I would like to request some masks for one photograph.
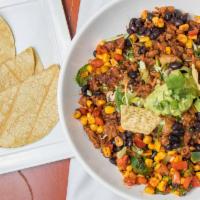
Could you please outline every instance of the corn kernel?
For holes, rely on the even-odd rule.
[[[163,181],[168,182],[169,181],[169,177],[165,176],[164,178],[163,176]]]
[[[174,150],[170,150],[172,151],[168,151],[167,154],[171,156],[175,155],[176,153],[176,151]]]
[[[88,121],[86,116],[82,116],[80,119],[81,124],[83,125],[87,125],[87,123]]]
[[[90,107],[92,105],[92,101],[91,100],[87,100],[86,103],[87,107]]]
[[[101,68],[101,73],[106,73],[108,70],[108,66],[103,65]]]
[[[189,39],[193,40],[197,40],[197,35],[189,35],[188,38]]]
[[[123,126],[118,126],[117,128],[120,133],[124,133],[126,131],[121,127]]]
[[[152,20],[153,24],[157,27],[161,28],[164,27],[164,20],[161,18],[157,17],[153,17]]]
[[[149,143],[151,144],[148,144],[148,148],[152,150],[156,147],[155,146],[153,143]]]
[[[194,168],[195,171],[200,171],[200,165],[195,165]]]
[[[179,191],[176,190],[172,192],[173,194],[179,196],[180,195]]]
[[[108,61],[109,62],[105,62],[104,66],[110,67],[111,65],[112,64]]]
[[[171,49],[168,45],[165,49],[166,54],[170,55],[171,53]]]
[[[160,150],[161,146],[161,142],[157,139],[156,138],[155,145],[155,149],[158,153]]]
[[[145,47],[150,48],[152,47],[152,41],[150,40],[145,42]]]
[[[142,156],[148,157],[146,156],[151,156],[152,154],[152,150],[148,150],[142,154],[144,155]]]
[[[135,43],[137,40],[137,36],[135,34],[131,34],[129,37],[132,42]]]
[[[111,156],[111,151],[109,147],[103,147],[102,150],[104,156],[108,158]]]
[[[122,55],[122,49],[116,48],[115,51],[116,54],[118,54]]]
[[[154,186],[154,188],[158,186],[156,185],[158,185],[160,181],[156,178],[155,177],[151,177],[149,181],[149,183],[153,188]]]
[[[143,142],[146,144],[150,144],[152,141],[152,137],[148,135],[147,135],[143,138]]]
[[[78,110],[76,110],[73,115],[73,116],[75,119],[79,119],[81,116],[81,112]]]
[[[126,168],[127,171],[130,172],[131,172],[133,168],[132,167],[131,165],[128,165]]]
[[[123,175],[124,178],[129,177],[130,173],[130,171],[125,171],[125,173]]]
[[[117,136],[114,138],[115,144],[117,147],[120,147],[124,144],[123,139],[119,136]]]
[[[93,67],[91,65],[87,65],[87,71],[91,73],[93,71]]]
[[[155,156],[154,160],[157,162],[158,162],[164,159],[166,155],[166,153],[164,152],[157,152],[159,153]]]
[[[106,114],[113,114],[115,112],[115,108],[112,106],[106,106],[104,110]]]
[[[103,54],[102,54],[100,59],[102,59],[104,63],[108,62],[110,58],[109,54],[105,53]]]
[[[195,149],[196,148],[191,146],[189,149],[191,150],[189,151],[194,151]]]
[[[171,168],[170,171],[170,175],[174,175],[175,171],[175,169]]]
[[[164,192],[166,188],[167,182],[166,181],[162,181],[158,184],[157,189],[160,190],[162,192]]]
[[[189,38],[186,44],[187,49],[188,48],[192,48],[193,46],[193,41],[190,39]]]
[[[155,172],[156,171],[160,168],[160,163],[157,163],[154,168]]]
[[[180,182],[182,183],[180,184],[183,184],[185,180],[186,179],[182,177]]]
[[[181,155],[177,155],[173,161],[173,162],[177,162],[182,161],[182,156]]]
[[[81,77],[83,78],[88,77],[89,73],[88,75],[88,71],[85,71],[81,73]]]
[[[147,10],[144,10],[141,14],[141,18],[144,20],[148,19],[147,18],[148,13]]]
[[[195,16],[194,18],[195,22],[200,23],[200,16]]]
[[[177,37],[177,40],[182,43],[185,44],[186,44],[188,40],[187,36],[183,34],[179,34]]]
[[[99,42],[99,45],[102,46],[105,44],[105,41],[103,40]]]
[[[101,74],[101,69],[99,68],[96,69],[96,74],[99,75]]]
[[[162,177],[160,173],[155,173],[155,178],[157,178],[160,182],[162,179]],[[159,167],[160,169],[160,164]]]
[[[150,168],[150,166],[151,168],[153,164],[153,160],[151,159],[146,159],[145,162],[146,166]]]
[[[95,124],[95,118],[90,114],[92,113],[87,113],[87,119],[89,124]]]
[[[98,126],[96,131],[98,134],[102,134],[104,130],[104,127],[102,126]]]
[[[155,192],[153,187],[149,186],[145,187],[145,191],[144,189],[145,193],[151,194],[155,194],[153,193]]]
[[[188,31],[189,27],[189,25],[187,24],[182,24],[184,25],[180,25],[179,28],[180,31]]]
[[[98,126],[94,124],[92,124],[91,123],[90,128],[92,131],[96,131]]]
[[[196,175],[200,181],[200,172],[196,172]]]
[[[118,64],[116,60],[115,59],[111,59],[110,61],[112,66],[117,66]]]
[[[96,104],[97,106],[101,106],[105,104],[107,102],[104,100],[99,99],[101,100],[97,100]]]
[[[141,36],[140,38],[139,36],[139,41],[142,42],[146,42],[150,41],[150,38],[147,36]]]

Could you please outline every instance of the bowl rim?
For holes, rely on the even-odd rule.
[[[69,50],[63,62],[59,78],[58,85],[57,99],[58,105],[58,111],[61,124],[63,130],[66,138],[75,156],[89,175],[96,180],[115,194],[116,194],[121,197],[126,199],[139,200],[137,197],[131,196],[128,194],[126,194],[107,182],[100,176],[95,172],[93,170],[87,163],[76,148],[75,144],[73,142],[71,137],[69,133],[70,132],[66,124],[64,119],[64,115],[63,106],[64,106],[66,102],[63,102],[63,92],[62,90],[64,81],[65,73],[66,69],[70,66],[67,65],[70,59],[72,52],[76,45],[79,38],[85,31],[90,25],[93,21],[95,21],[98,17],[102,15],[102,13],[108,10],[114,6],[114,5],[119,3],[123,0],[113,0],[112,2],[108,3],[101,8],[98,12],[85,23],[75,35],[73,39],[69,45]]]

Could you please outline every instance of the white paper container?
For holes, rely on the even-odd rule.
[[[17,54],[30,46],[34,47],[38,52],[45,67],[55,63],[62,65],[63,59],[66,53],[66,48],[70,41],[70,37],[62,5],[61,0],[0,0],[0,15],[4,17],[11,27],[15,38]],[[61,129],[60,123],[58,123],[48,136],[37,142],[20,148],[10,149],[0,148],[0,174],[17,170],[42,164],[63,159],[69,157],[70,153],[68,151],[69,148],[64,134]]]

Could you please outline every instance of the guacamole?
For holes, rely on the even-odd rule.
[[[177,70],[172,71],[168,77],[166,79],[164,84],[156,87],[155,89],[145,100],[144,107],[160,115],[166,115],[179,116],[190,108],[192,104],[194,99],[197,98],[198,94],[198,90],[190,70],[185,71],[183,67],[183,69]]]

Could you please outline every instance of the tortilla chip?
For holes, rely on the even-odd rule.
[[[4,100],[7,110],[4,114],[5,117],[1,124],[0,129],[0,147],[17,147],[22,146],[40,139],[44,136],[49,133],[52,128],[56,123],[58,119],[56,99],[57,82],[59,73],[59,68],[56,64],[41,73],[37,75],[31,77],[26,80],[21,84],[5,91],[0,94],[0,101],[5,98],[8,94],[12,93],[12,103],[8,105],[8,103]],[[9,91],[13,89],[13,92]],[[2,113],[1,107],[0,112]]]
[[[198,71],[197,70],[194,64],[192,64],[192,75],[195,82],[197,86],[198,90],[200,90],[199,77]]]
[[[35,62],[35,74],[42,72],[44,69],[44,67],[39,56],[37,52],[33,49]]]
[[[33,75],[37,72],[38,72],[39,67],[36,71],[36,69],[39,65],[40,68],[42,68],[42,65],[40,61],[33,48],[29,48],[27,49],[18,55],[13,59],[11,59],[0,65],[0,92],[10,87],[20,83],[22,82],[29,77]]]
[[[129,106],[123,105],[121,107],[121,125],[124,130],[133,131],[131,132],[137,133],[150,134],[159,124],[161,120],[161,118],[153,112],[146,109],[133,106]]]
[[[13,35],[11,30],[9,26],[6,22],[1,16],[0,19],[0,64],[6,61],[6,60],[14,58],[16,53],[15,50],[15,43]]]

